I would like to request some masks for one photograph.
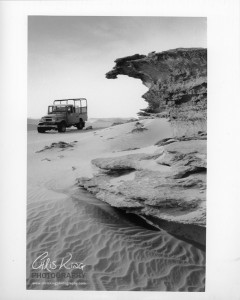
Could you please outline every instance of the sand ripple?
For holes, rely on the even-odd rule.
[[[96,199],[85,192],[74,189],[67,191],[56,190],[49,182],[48,185],[32,192],[29,188],[28,197],[27,244],[27,289],[73,289],[96,290],[147,290],[170,291],[204,291],[205,267],[205,253],[192,245],[177,239],[162,231],[156,231],[131,220],[123,214]],[[59,260],[63,258],[70,252],[73,256],[73,261],[82,261],[85,265],[85,278],[68,278],[64,280],[65,284],[59,285],[48,285],[49,281],[57,283],[58,279],[37,279],[42,285],[34,285],[35,280],[32,276],[35,271],[31,269],[32,262],[46,250],[51,257]],[[68,285],[75,282],[79,285]],[[77,272],[73,269],[72,273]]]

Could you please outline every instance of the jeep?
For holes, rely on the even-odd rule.
[[[54,100],[53,105],[48,106],[48,114],[40,119],[37,129],[39,133],[44,133],[48,130],[58,130],[58,132],[65,132],[67,127],[75,126],[80,130],[84,128],[88,117],[87,114],[87,100],[84,98],[79,98],[75,99],[70,99]]]

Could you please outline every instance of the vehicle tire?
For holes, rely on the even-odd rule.
[[[61,122],[58,126],[58,132],[65,132],[66,130],[66,126],[65,122]]]
[[[76,126],[78,130],[82,130],[85,125],[85,123],[81,120],[78,121],[80,122],[76,124]]]
[[[45,129],[41,128],[37,128],[38,133],[45,133]]]

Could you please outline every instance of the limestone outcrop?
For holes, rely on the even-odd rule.
[[[159,53],[153,52],[147,55],[135,55],[117,59],[115,67],[105,75],[109,79],[115,79],[119,75],[125,75],[139,79],[150,89],[142,96],[148,102],[148,107],[140,112],[142,122],[136,121],[128,135],[132,134],[135,139],[152,137],[153,131],[157,138],[158,131],[150,126],[144,127],[153,118],[163,118],[168,120],[171,130],[166,138],[156,141],[155,145],[149,144],[150,152],[136,143],[132,144],[134,151],[129,148],[129,153],[122,154],[92,160],[92,165],[100,171],[92,178],[78,178],[78,185],[95,194],[97,198],[108,203],[112,206],[137,215],[156,227],[166,230],[172,234],[184,239],[205,247],[206,231],[206,182],[207,162],[206,143],[207,135],[206,131],[207,107],[207,50],[196,48],[184,49],[180,48]]]
[[[180,48],[158,53],[152,52],[147,55],[141,55],[137,54],[115,60],[116,66],[106,74],[106,78],[111,79],[116,79],[118,75],[126,75],[135,78],[140,79],[149,89],[142,97],[148,102],[148,107],[138,114],[145,116],[154,113],[158,113],[169,116],[171,119],[186,120],[206,119],[207,97],[207,50],[200,48]]]
[[[108,203],[114,207],[123,209],[127,212],[137,214],[156,227],[165,229],[171,233],[187,240],[189,240],[205,246],[206,200],[206,138],[199,139],[195,136],[191,139],[183,140],[169,139],[169,143],[166,143],[166,139],[157,143],[152,153],[140,153],[124,155],[116,157],[100,158],[92,160],[92,164],[99,169],[99,173],[92,178],[78,178],[78,184],[92,193],[99,199]]]

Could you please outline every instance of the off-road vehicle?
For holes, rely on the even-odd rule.
[[[75,99],[70,99],[54,100],[53,105],[48,106],[48,114],[40,119],[37,129],[39,133],[44,133],[48,130],[58,130],[58,132],[65,132],[67,127],[76,126],[80,131],[84,127],[87,120],[87,100],[84,98],[79,98]]]

